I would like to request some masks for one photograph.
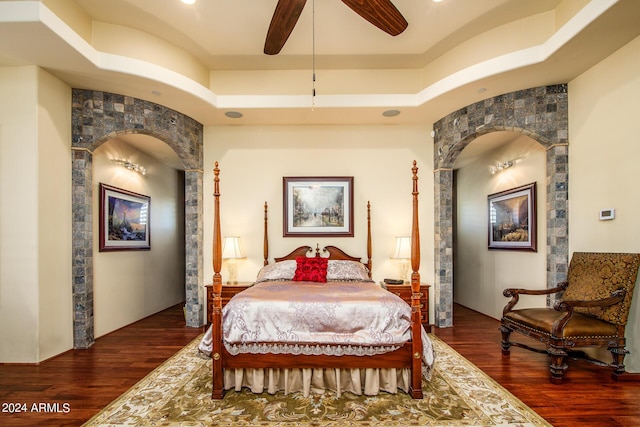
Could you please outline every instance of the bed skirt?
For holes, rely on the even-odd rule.
[[[248,369],[224,369],[224,389],[239,391],[243,388],[248,388],[254,393],[261,393],[266,392],[272,394],[279,392],[286,394],[297,392],[302,392],[303,396],[307,397],[312,393],[322,394],[326,389],[335,392],[338,397],[344,392],[349,392],[359,395],[375,395],[382,391],[394,394],[401,390],[408,393],[411,377],[411,370],[391,368],[385,369],[378,368],[356,369],[341,368],[291,369],[274,369],[270,368],[260,369],[246,368]]]

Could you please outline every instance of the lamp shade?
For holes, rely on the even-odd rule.
[[[236,259],[245,258],[241,250],[240,245],[240,238],[237,236],[227,236],[229,237],[224,237],[222,255],[222,259]]]
[[[396,247],[392,258],[399,259],[411,259],[411,237],[405,236],[401,237],[396,237]]]

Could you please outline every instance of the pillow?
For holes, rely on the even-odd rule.
[[[296,257],[296,268],[293,281],[308,281],[325,283],[327,280],[327,270],[328,258],[314,257],[309,258],[305,257]]]
[[[257,276],[256,282],[273,281],[292,280],[294,276],[296,268],[296,260],[286,260],[284,261],[278,262],[264,266],[259,272]]]
[[[347,260],[329,260],[327,268],[327,281],[371,281],[371,278],[369,277],[368,270],[365,265],[359,262]]]

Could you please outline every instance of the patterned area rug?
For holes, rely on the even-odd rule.
[[[424,399],[415,400],[405,393],[392,394],[382,393],[374,397],[343,393],[339,399],[332,393],[312,394],[306,399],[300,393],[271,395],[267,393],[257,395],[250,392],[227,392],[223,401],[211,400],[211,361],[197,352],[197,338],[86,423],[89,427],[108,426],[262,426],[266,427],[295,426],[344,427],[382,426],[552,426],[437,337],[430,334],[437,354],[436,367],[432,380],[423,385]]]

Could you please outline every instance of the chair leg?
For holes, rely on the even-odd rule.
[[[625,373],[625,368],[624,361],[625,355],[630,353],[623,345],[621,346],[610,347],[608,350],[612,353],[612,361],[613,359],[612,365],[614,368],[613,378],[616,379],[621,375]]]
[[[505,356],[509,356],[510,354],[510,349],[511,345],[510,340],[510,335],[512,331],[512,330],[508,328],[503,325],[500,329],[502,336],[501,347],[502,345],[502,355]]]
[[[561,348],[550,346],[548,350],[548,353],[551,359],[550,368],[550,382],[557,385],[563,383],[563,376],[568,366],[564,359],[567,357],[567,352]]]

